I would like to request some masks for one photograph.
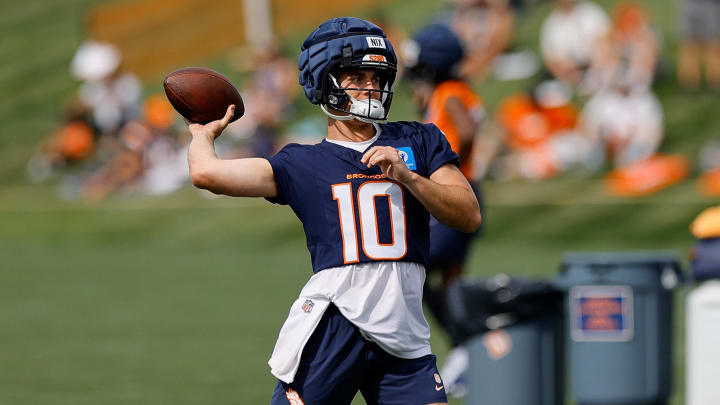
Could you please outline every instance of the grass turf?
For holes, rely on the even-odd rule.
[[[0,341],[7,350],[0,351],[0,404],[167,403],[266,403],[273,381],[265,364],[290,304],[311,272],[301,228],[289,209],[259,201],[224,198],[207,200],[192,190],[173,197],[129,200],[118,198],[100,205],[77,205],[55,201],[47,188],[24,188],[15,192],[17,199],[0,202],[0,257],[4,257],[0,280],[0,319],[7,327],[0,330]],[[563,205],[551,202],[507,203],[528,197],[539,184],[487,184],[489,199],[486,235],[476,243],[469,268],[472,274],[486,276],[502,271],[517,275],[550,277],[555,274],[564,251],[575,250],[679,249],[682,253],[692,242],[686,231],[688,223],[704,203],[683,201],[681,193],[667,193],[636,202],[593,201],[597,185],[584,183],[576,200]],[[434,328],[433,345],[441,359],[447,349],[441,332]],[[565,184],[566,191],[576,188]]]

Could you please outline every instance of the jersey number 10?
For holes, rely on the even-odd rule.
[[[388,181],[369,181],[360,185],[357,190],[357,205],[359,210],[360,230],[363,251],[368,258],[375,260],[396,260],[404,257],[407,251],[406,225],[404,207],[404,197],[402,188],[396,183]],[[333,200],[337,200],[343,244],[343,252],[344,264],[359,262],[358,233],[355,218],[352,188],[351,182],[332,185]],[[378,215],[375,205],[376,197],[386,197],[389,205],[391,231],[392,239],[391,243],[381,243],[378,230]]]

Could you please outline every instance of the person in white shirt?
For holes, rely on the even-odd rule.
[[[593,142],[606,151],[612,162],[617,167],[622,167],[648,158],[657,152],[663,137],[663,112],[662,107],[658,99],[647,86],[634,86],[627,81],[620,80],[612,87],[593,96],[584,107],[581,120],[584,134]]]
[[[588,1],[570,0],[556,0],[554,9],[543,22],[540,34],[540,49],[543,61],[555,78],[574,85],[579,85],[583,80],[585,72],[589,66],[597,43],[607,32],[609,28],[609,19],[604,10],[594,3]]]

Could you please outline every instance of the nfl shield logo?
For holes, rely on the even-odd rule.
[[[314,306],[314,302],[312,300],[308,299],[303,303],[302,310],[307,313],[310,313],[312,310]]]

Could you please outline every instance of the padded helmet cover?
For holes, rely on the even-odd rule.
[[[384,70],[387,83],[382,84],[384,88],[391,90],[394,82],[397,70],[397,58],[394,50],[381,28],[370,22],[362,19],[351,17],[343,17],[329,20],[322,24],[307,37],[301,47],[301,53],[298,60],[299,82],[302,87],[307,98],[314,104],[327,104],[330,91],[328,75],[341,68],[356,67],[373,67]],[[385,58],[369,58],[365,55],[377,55]]]

